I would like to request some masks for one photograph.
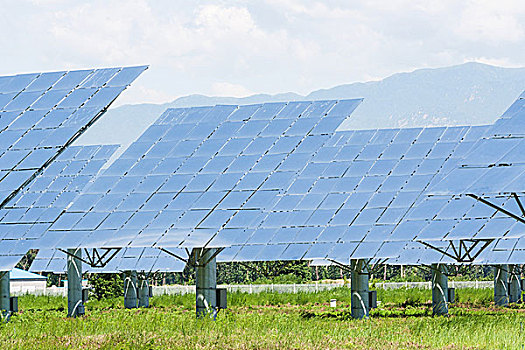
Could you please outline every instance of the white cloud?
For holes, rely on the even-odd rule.
[[[0,31],[11,34],[0,37],[3,53],[0,74],[56,69],[139,64],[150,64],[151,68],[134,84],[135,92],[123,97],[138,102],[158,102],[193,93],[244,95],[253,92],[277,92],[292,91],[303,93],[316,89],[355,81],[382,78],[395,72],[461,63],[472,58],[485,62],[500,62],[510,66],[525,66],[525,7],[520,0],[470,0],[463,2],[449,0],[430,2],[426,0],[405,0],[350,2],[343,0],[310,1],[290,0],[252,2],[227,0],[219,2],[206,0],[196,3],[179,0],[129,0],[124,3],[117,0],[95,0],[88,2],[26,0],[4,4],[0,17]]]
[[[135,104],[143,102],[161,104],[171,102],[178,96],[173,96],[162,91],[157,89],[148,88],[141,84],[139,79],[138,83],[133,84],[133,88],[125,89],[112,106],[114,108],[126,104]]]
[[[254,92],[248,89],[241,85],[225,82],[213,83],[212,91],[213,95],[218,96],[244,97],[249,96],[254,94]]]
[[[522,0],[502,0],[498,1],[488,0],[470,0],[463,12],[459,26],[457,30],[458,34],[471,41],[488,41],[496,44],[500,42],[519,42],[524,40],[525,34],[525,28],[523,24],[523,19],[525,12],[525,7]]]

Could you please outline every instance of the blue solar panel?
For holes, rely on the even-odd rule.
[[[85,186],[96,174],[118,147],[109,145],[107,146],[71,146],[54,160],[52,167],[47,167],[14,197],[0,212],[0,230],[7,233],[0,238],[0,244],[15,245],[20,241],[25,241],[28,248],[39,247],[43,244],[56,243],[56,239],[49,241],[40,239],[50,226],[60,215],[63,209],[67,207],[78,195]],[[26,252],[17,250],[16,254],[12,252],[7,254],[10,259],[4,258],[6,266],[10,265],[14,266]],[[65,236],[62,231],[59,236]]]
[[[523,193],[523,189],[521,185],[521,174],[525,172],[525,166],[522,149],[525,144],[523,139],[525,132],[523,122],[525,115],[525,100],[522,95],[509,108],[496,123],[484,132],[478,130],[470,136],[471,141],[476,141],[471,149],[456,164],[452,171],[443,180],[432,187],[428,193],[458,195],[467,193],[482,194],[492,196],[500,194]]]
[[[122,84],[118,87],[106,87],[108,81],[123,68],[93,70],[20,75],[0,78],[0,111],[2,122],[0,152],[1,169],[7,172],[1,186],[0,207],[4,207],[14,195],[59,153],[80,134],[85,127],[97,119],[115,98],[132,80],[121,80]],[[144,71],[147,67],[133,67],[136,73]]]
[[[505,218],[494,217],[494,213],[465,204],[465,199],[437,198],[426,200],[424,194],[428,186],[439,179],[475,145],[476,138],[486,133],[487,127],[454,127],[370,130],[347,132],[334,131],[358,102],[325,101],[312,103],[267,104],[239,107],[231,106],[168,110],[108,171],[106,182],[94,183],[80,198],[85,198],[63,215],[74,221],[78,213],[83,219],[73,222],[71,229],[87,235],[78,245],[99,246],[110,243],[118,246],[179,248],[230,246],[218,258],[223,261],[331,258],[346,263],[351,258],[387,258],[393,261],[445,261],[442,255],[415,249],[410,241],[423,239],[434,242],[467,237],[495,238],[498,231],[510,232],[514,225]],[[88,200],[94,195],[110,198],[112,205],[99,207]],[[107,229],[105,238],[85,231]],[[97,217],[94,224],[80,225],[84,219],[90,222]],[[61,228],[59,220],[49,233]],[[520,172],[506,176],[518,180]],[[519,152],[507,159],[520,159]],[[107,217],[92,214],[109,212]],[[407,257],[407,251],[418,253]],[[463,221],[460,211],[465,210]]]
[[[220,227],[248,227],[256,225],[263,209],[275,202],[283,183],[293,179],[297,166],[306,163],[309,158],[329,137],[321,135],[331,131],[332,124],[338,124],[354,110],[360,100],[344,101],[345,105],[332,112],[338,101],[328,101],[287,104],[283,103],[248,106],[217,106],[212,108],[170,109],[133,144],[123,154],[105,174],[97,179],[79,198],[80,204],[74,203],[52,229],[57,230],[68,229],[85,231],[86,227],[77,216],[83,217],[91,212],[110,211],[97,228],[114,229],[116,234],[130,226],[141,231],[164,222],[164,230],[155,230],[161,235],[172,226],[186,231],[177,239],[170,240],[176,244],[194,242],[209,241]],[[293,125],[307,119],[308,129],[304,135],[292,135]],[[118,195],[122,200],[117,207],[103,206],[102,210],[97,208],[104,198],[117,194],[111,202],[117,202]],[[177,210],[178,218],[157,220],[161,212],[167,209]],[[288,167],[293,171],[274,171],[287,161],[284,170]],[[316,129],[320,122],[327,118],[332,121]],[[98,202],[85,200],[96,198],[92,195],[102,195]],[[200,228],[213,228],[213,231],[192,231]],[[287,160],[295,151],[299,156]],[[151,192],[160,194],[151,197]],[[181,129],[179,125],[189,125]],[[70,215],[72,220],[66,220]]]

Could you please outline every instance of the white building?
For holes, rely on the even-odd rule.
[[[16,294],[34,293],[36,291],[41,291],[46,289],[47,277],[43,276],[20,269],[14,268],[10,273],[10,285],[11,293]]]

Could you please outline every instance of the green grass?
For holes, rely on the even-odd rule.
[[[196,320],[194,313],[194,295],[154,297],[151,309],[125,310],[121,299],[90,301],[87,306],[87,316],[69,320],[65,316],[66,298],[24,296],[19,299],[20,312],[8,323],[0,325],[0,349],[25,348],[59,349],[68,348],[133,348],[144,349],[159,348],[196,349],[205,348],[228,349],[337,349],[341,348],[384,349],[524,349],[525,335],[523,328],[525,321],[525,309],[518,306],[503,309],[492,306],[492,289],[476,289],[456,290],[459,303],[451,309],[451,317],[431,317],[430,290],[404,289],[378,292],[378,299],[382,301],[380,308],[373,310],[370,320],[355,321],[350,318],[350,294],[348,289],[341,288],[331,291],[291,294],[264,293],[256,294],[233,293],[229,295],[229,309],[220,312],[216,322],[206,319]],[[328,303],[331,298],[338,299],[338,308],[330,308]]]

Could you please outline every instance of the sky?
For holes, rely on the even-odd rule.
[[[0,14],[0,45],[2,49],[0,75],[57,70],[147,64],[151,67],[117,101],[116,105],[147,102],[156,103],[169,102],[178,97],[193,94],[242,97],[256,93],[296,92],[301,94],[346,83],[381,79],[394,73],[422,68],[447,66],[475,61],[508,67],[525,66],[525,2],[521,0],[467,0],[463,1],[395,0],[340,0],[193,1],[103,0],[82,1],[48,0],[0,0],[2,10]]]

